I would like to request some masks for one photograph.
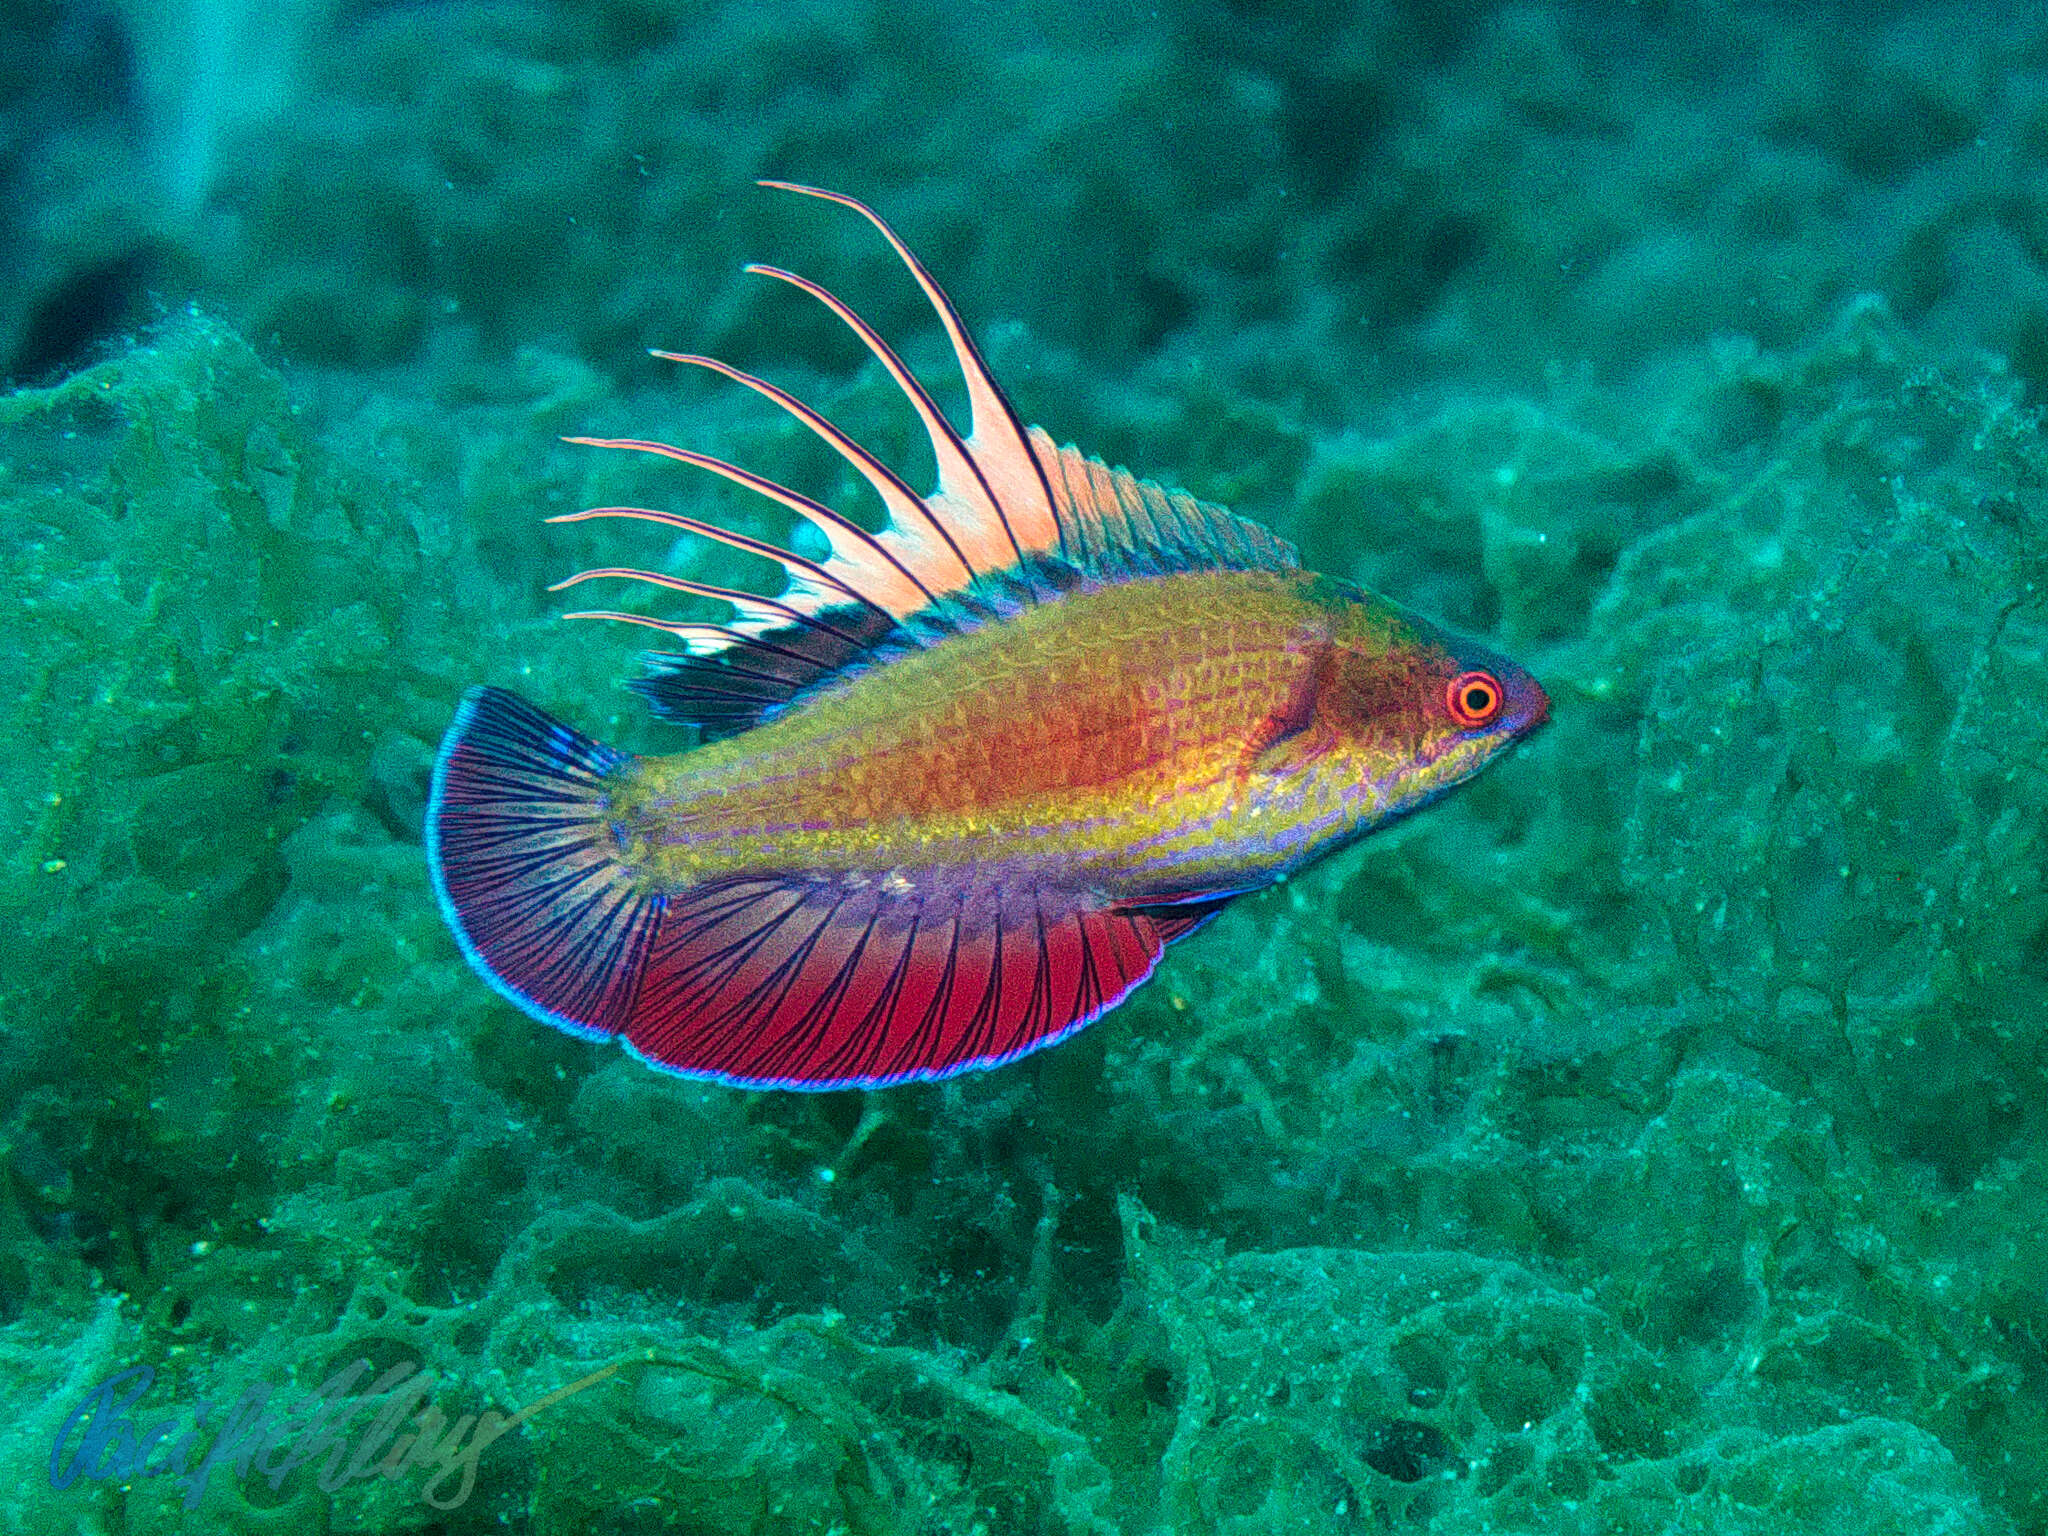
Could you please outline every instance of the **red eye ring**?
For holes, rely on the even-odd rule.
[[[1493,675],[1480,669],[1457,674],[1446,686],[1445,699],[1447,711],[1458,725],[1469,728],[1484,726],[1497,717],[1504,703],[1504,689]]]

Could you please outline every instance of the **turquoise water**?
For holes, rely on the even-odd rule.
[[[1114,21],[1077,6],[356,5],[88,8],[18,7],[6,47],[0,497],[9,585],[0,987],[0,1531],[1419,1532],[2048,1532],[2048,905],[2041,844],[2048,787],[2048,454],[2032,411],[2048,359],[2048,23],[2028,7],[1170,5]],[[712,352],[787,384],[922,481],[914,420],[829,314],[739,265],[773,261],[831,284],[943,381],[945,347],[912,287],[857,219],[750,185],[771,174],[870,199],[946,281],[1023,414],[1065,439],[1269,522],[1310,560],[1501,646],[1550,688],[1554,723],[1441,807],[1220,918],[1127,1005],[1068,1044],[992,1074],[878,1094],[760,1095],[673,1081],[517,1016],[467,970],[433,907],[419,841],[428,766],[463,687],[499,682],[607,740],[673,749],[627,693],[632,636],[565,622],[546,584],[584,565],[633,563],[758,584],[764,571],[617,524],[543,527],[547,514],[636,499],[785,538],[780,517],[689,473],[561,444],[563,433],[657,436],[730,457],[866,514],[849,475],[763,401],[646,358],[646,346]],[[188,1484],[81,1458],[93,1388],[137,1364],[158,1372],[124,1413],[203,1459],[242,1394],[269,1386],[273,1421],[357,1360],[424,1365],[472,1482],[421,1464],[323,1489],[309,1434]],[[487,1446],[454,1420],[526,1407],[612,1367]],[[375,1471],[368,1410],[342,1443]]]

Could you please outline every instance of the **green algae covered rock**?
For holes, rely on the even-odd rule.
[[[0,824],[0,1531],[917,1533],[1987,1533],[2048,1531],[2048,558],[2048,455],[2034,410],[2048,372],[2048,48],[2028,7],[1349,6],[1172,0],[1158,7],[599,3],[340,7],[287,112],[220,136],[205,209],[164,210],[116,85],[81,132],[38,136],[97,53],[0,49],[11,216],[0,231],[0,351],[22,372],[90,360],[65,382],[0,397],[0,674]],[[463,686],[505,682],[606,740],[674,749],[622,691],[632,640],[556,620],[548,581],[618,563],[746,586],[763,573],[715,550],[538,518],[598,502],[666,505],[780,540],[781,516],[665,467],[561,446],[565,432],[665,437],[759,468],[864,515],[855,476],[757,400],[647,360],[648,344],[713,351],[789,385],[916,478],[924,471],[896,391],[826,313],[737,265],[783,261],[854,301],[949,398],[930,315],[858,220],[747,187],[757,174],[819,181],[872,199],[943,277],[1022,410],[1059,436],[1272,522],[1314,563],[1502,645],[1551,690],[1553,724],[1457,798],[1212,925],[1110,1020],[1004,1072],[879,1095],[755,1096],[669,1080],[516,1016],[460,962],[427,889],[419,834],[431,754]],[[149,1362],[142,1427],[265,1390],[281,1413],[356,1364],[431,1371],[441,1429],[548,1404],[482,1450],[459,1501],[429,1462],[323,1489],[318,1459],[227,1460],[199,1490],[113,1467],[52,1483],[95,1385]],[[151,7],[49,5],[19,18],[93,49],[105,13],[162,25]],[[36,335],[111,281],[129,292],[71,352]]]
[[[2042,850],[2047,451],[1999,368],[1931,364],[1879,303],[1857,302],[1807,346],[1716,345],[1631,393],[1446,401],[1385,438],[1321,436],[1238,401],[1257,460],[1239,469],[1320,563],[1505,639],[1553,688],[1556,723],[1458,799],[1217,922],[1110,1021],[1004,1072],[878,1095],[749,1095],[668,1080],[513,1015],[461,965],[427,890],[418,826],[430,748],[463,684],[512,680],[606,736],[627,730],[616,642],[548,622],[544,580],[615,547],[583,528],[538,554],[535,515],[625,493],[638,471],[574,456],[549,439],[654,409],[553,353],[437,406],[281,376],[223,324],[190,316],[61,385],[0,401],[0,514],[19,611],[1,633],[23,702],[1,720],[10,774],[0,1112],[0,1380],[26,1410],[0,1432],[0,1529],[905,1532],[2026,1532],[2048,1519],[2048,1416],[2034,1391],[2048,1318]],[[479,1453],[469,1497],[437,1508],[427,1466],[323,1490],[312,1466],[217,1470],[195,1515],[170,1477],[48,1478],[65,1412],[126,1364],[160,1365],[149,1412],[172,1418],[263,1384],[293,1403],[356,1362],[427,1367],[447,1423],[582,1385]],[[1172,401],[1098,398],[1103,436],[1157,437],[1145,465],[1223,457],[1195,406],[1233,393],[1213,380]],[[870,374],[820,388],[835,417],[865,433],[887,393]],[[791,439],[720,403],[703,420],[766,465]]]

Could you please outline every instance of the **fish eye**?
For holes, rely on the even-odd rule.
[[[1447,684],[1445,698],[1447,709],[1454,721],[1463,727],[1474,728],[1488,724],[1499,714],[1504,700],[1504,691],[1498,680],[1488,672],[1475,670],[1460,673]]]

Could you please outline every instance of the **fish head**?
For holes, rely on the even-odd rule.
[[[1471,776],[1548,719],[1549,701],[1545,690],[1525,668],[1487,647],[1454,634],[1375,595],[1350,588],[1332,627],[1333,649],[1318,704],[1328,738],[1335,740],[1357,794],[1374,802],[1386,817],[1419,807]]]

